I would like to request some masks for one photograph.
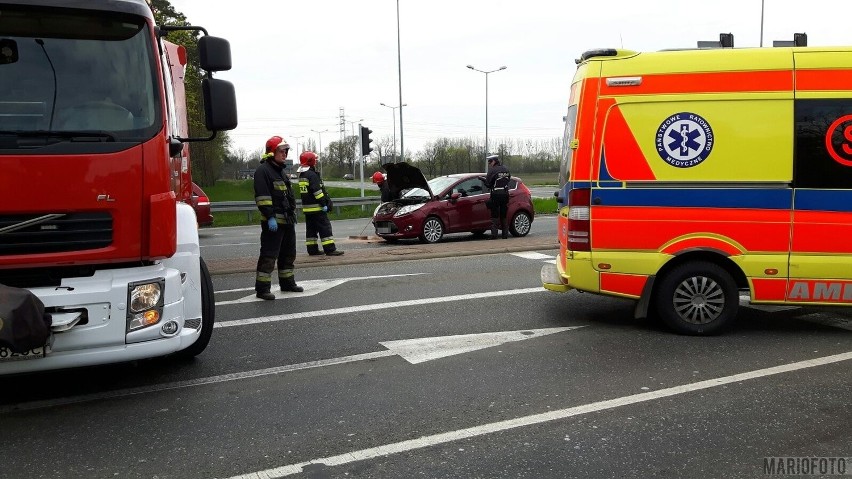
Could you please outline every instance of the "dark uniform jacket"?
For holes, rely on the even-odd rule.
[[[254,181],[255,200],[258,208],[264,220],[274,217],[279,224],[295,224],[296,220],[295,212],[296,208],[296,203],[290,180],[283,170],[283,166],[276,165],[271,157],[265,157],[260,164],[255,172]]]
[[[321,212],[324,205],[327,209],[331,209],[331,200],[326,191],[320,175],[315,170],[313,166],[308,169],[300,173],[299,186],[302,203],[303,212],[306,214]]]
[[[496,193],[508,193],[511,176],[507,167],[501,164],[490,167],[488,170],[485,182],[487,187],[495,194],[495,190],[504,190]]]

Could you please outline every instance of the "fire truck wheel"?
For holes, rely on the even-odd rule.
[[[215,305],[213,291],[213,285],[211,276],[204,260],[200,257],[201,279],[202,319],[201,324],[201,330],[199,338],[189,347],[176,353],[178,357],[186,359],[192,358],[204,351],[210,340],[214,328],[215,312]]]
[[[509,226],[511,234],[516,237],[522,237],[527,235],[531,229],[531,222],[532,222],[528,213],[524,211],[519,211],[513,217]]]
[[[662,278],[655,289],[654,305],[661,320],[676,332],[689,335],[707,335],[718,334],[731,325],[737,313],[739,299],[736,283],[727,271],[714,263],[700,261],[678,265]]]
[[[444,231],[444,227],[440,219],[431,215],[423,222],[423,230],[419,238],[422,243],[437,243],[443,237]]]

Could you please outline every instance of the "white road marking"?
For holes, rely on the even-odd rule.
[[[430,304],[508,296],[513,295],[546,292],[542,287],[529,288],[469,294],[401,301],[370,304],[364,305],[323,310],[311,311],[237,320],[218,322],[214,324],[214,328],[221,328],[292,320],[296,319],[320,317],[338,314],[346,314],[384,309],[425,305]]]
[[[509,254],[526,259],[537,260],[548,260],[556,258],[552,255],[548,255],[535,252],[518,252]]]
[[[583,326],[550,328],[527,330],[459,335],[439,337],[420,338],[380,342],[380,344],[393,351],[410,363],[414,364],[500,345],[505,343],[525,340],[565,331],[577,329]]]
[[[508,430],[544,423],[678,395],[744,381],[851,360],[852,352],[845,353],[787,364],[658,390],[537,414],[436,434],[360,450],[259,471],[243,475],[234,476],[229,479],[271,479],[301,473],[307,465],[321,465],[332,467],[419,449]]]
[[[290,292],[283,292],[277,289],[277,285],[273,285],[272,291],[277,299],[312,296],[323,292],[331,288],[345,283],[350,281],[399,277],[424,275],[430,273],[412,273],[408,274],[384,275],[317,280],[310,280],[298,281],[298,284],[304,288],[304,291],[300,293]],[[266,301],[256,297],[255,293],[235,300],[221,301],[215,303],[216,306],[234,304]],[[235,289],[216,291],[215,294],[247,291],[254,291],[254,287],[249,287]]]
[[[0,407],[0,414],[16,411],[32,410],[99,400],[117,398],[226,382],[309,369],[393,356],[397,355],[412,364],[433,360],[495,346],[510,342],[520,341],[580,328],[584,326],[549,328],[425,338],[380,342],[387,350],[262,369],[161,384],[47,400],[37,401]]]
[[[239,246],[254,245],[259,245],[259,242],[248,242],[246,243],[238,243],[220,244],[204,245],[200,245],[200,248],[225,247]]]

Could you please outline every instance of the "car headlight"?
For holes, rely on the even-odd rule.
[[[394,217],[398,217],[406,215],[411,213],[423,207],[426,203],[418,203],[420,204],[408,205],[404,206],[398,209],[394,215]]]
[[[379,210],[382,207],[383,203],[380,203],[376,208],[374,211],[373,216],[374,217],[376,216]]]
[[[158,323],[162,316],[164,300],[163,294],[164,286],[164,279],[135,283],[128,285],[128,311],[127,318],[129,332],[138,329],[150,326]]]

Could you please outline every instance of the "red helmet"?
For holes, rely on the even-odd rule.
[[[282,137],[278,136],[274,136],[267,140],[265,147],[265,153],[271,153],[275,151],[279,146],[284,146],[289,147],[289,145]]]
[[[372,181],[377,184],[381,183],[385,181],[385,177],[383,173],[376,171],[372,176]]]
[[[314,152],[310,151],[304,151],[300,156],[300,164],[303,166],[315,166],[317,161],[318,157]]]

